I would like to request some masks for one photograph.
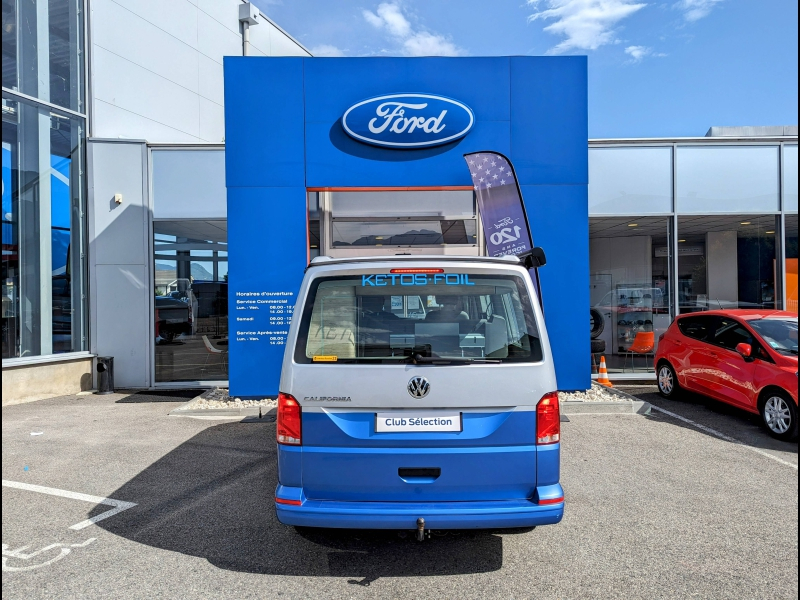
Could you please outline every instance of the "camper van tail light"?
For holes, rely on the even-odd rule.
[[[397,268],[389,270],[391,274],[437,274],[445,272],[443,269],[431,268]]]
[[[537,445],[553,444],[560,441],[560,416],[558,396],[556,392],[551,392],[544,395],[537,405],[537,420],[536,425]]]
[[[278,402],[277,429],[276,427],[277,441],[279,444],[292,445],[302,445],[301,424],[301,407],[293,396],[279,392]]]

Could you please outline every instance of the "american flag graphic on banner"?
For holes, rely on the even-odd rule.
[[[478,152],[464,156],[470,171],[482,219],[489,256],[517,255],[532,249],[532,242],[523,202],[512,165],[505,156],[494,152]]]

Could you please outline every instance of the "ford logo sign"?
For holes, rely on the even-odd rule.
[[[364,100],[350,107],[342,116],[342,126],[347,134],[358,141],[379,146],[401,149],[416,149],[444,144],[464,137],[471,129],[475,120],[473,112],[467,105],[449,98],[428,94],[405,93],[386,95]]]

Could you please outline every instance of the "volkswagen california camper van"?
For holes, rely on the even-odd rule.
[[[339,260],[326,257],[315,258],[305,273],[289,333],[281,375],[277,424],[278,482],[275,497],[278,520],[287,525],[336,528],[415,529],[421,539],[426,529],[448,529],[526,527],[558,523],[564,514],[564,494],[559,482],[560,422],[555,373],[542,311],[528,272],[514,256],[501,258],[398,256]]]

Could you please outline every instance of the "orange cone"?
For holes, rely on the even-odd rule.
[[[610,381],[608,377],[607,369],[605,360],[604,356],[601,356],[599,371],[599,376],[596,382],[607,387],[613,387],[613,385]]]

